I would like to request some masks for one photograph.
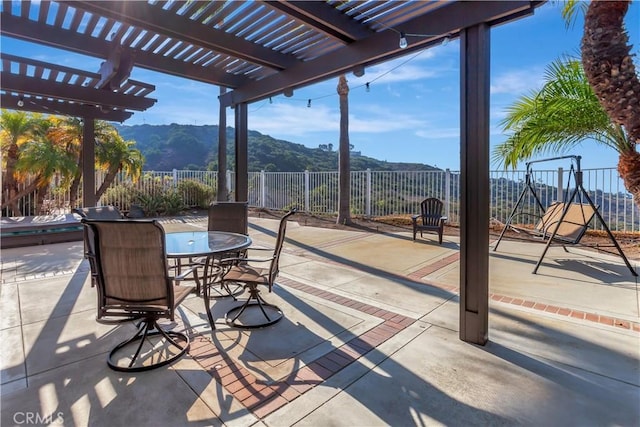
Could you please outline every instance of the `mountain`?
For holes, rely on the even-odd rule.
[[[146,160],[144,170],[164,171],[173,169],[210,170],[217,170],[218,132],[218,125],[205,125],[201,126],[172,124],[170,125],[135,125],[131,126],[115,125],[119,132],[125,140],[135,140],[137,149],[142,152]],[[248,163],[249,171],[289,172],[312,171],[334,171],[338,169],[338,145],[327,144],[317,148],[308,148],[301,144],[275,139],[256,131],[248,131]],[[431,166],[418,163],[396,163],[383,161],[360,155],[355,151],[351,156],[351,170],[394,171],[398,170],[411,171],[438,170]],[[227,165],[232,168],[235,161],[234,151],[235,141],[234,129],[227,126]]]

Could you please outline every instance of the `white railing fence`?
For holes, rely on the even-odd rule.
[[[445,212],[451,224],[458,224],[460,217],[460,173],[456,171],[366,171],[351,171],[351,209],[353,214],[369,217],[404,216],[418,213],[420,201],[427,197],[437,197],[445,202]],[[336,214],[338,206],[338,172],[261,172],[249,172],[248,201],[250,206],[274,209],[285,209],[295,206],[314,214]],[[217,171],[182,171],[174,170],[166,172],[146,171],[136,183],[120,175],[101,199],[101,204],[114,204],[124,209],[129,209],[131,189],[149,194],[170,190],[177,191],[188,206],[195,206],[204,202],[197,186],[217,189]],[[583,186],[612,231],[640,232],[640,213],[632,197],[625,189],[615,168],[583,169]],[[525,188],[526,171],[491,171],[490,176],[490,218],[505,223]],[[575,182],[570,180],[567,171],[560,169],[534,171],[531,177],[536,194],[543,206],[549,206],[553,200],[562,200],[575,189]],[[58,211],[67,212],[80,202],[70,202],[67,195],[55,180],[42,206],[34,206],[38,199],[33,194],[22,203],[31,214]],[[526,192],[518,212],[538,213],[538,208],[533,195]],[[230,197],[233,198],[234,184],[234,172],[228,172],[226,179]],[[96,172],[96,186],[100,185],[104,178],[102,173]],[[597,220],[593,222],[594,229],[603,229]],[[531,215],[517,217],[528,218],[531,224],[536,221]]]

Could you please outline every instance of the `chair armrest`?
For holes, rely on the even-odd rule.
[[[232,258],[226,258],[219,260],[220,265],[221,264],[225,264],[241,262],[245,263],[246,262],[269,262],[273,260],[273,257],[267,258],[252,258],[238,257],[234,257]]]
[[[246,249],[250,251],[269,251],[273,252],[274,250],[274,248],[256,247],[250,247]]]
[[[180,274],[172,278],[175,282],[179,282],[185,280],[187,277],[189,275],[196,272],[197,268],[201,267],[201,264],[194,264],[185,270]],[[214,268],[218,269],[218,266]]]

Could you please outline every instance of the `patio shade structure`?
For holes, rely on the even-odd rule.
[[[129,68],[138,67],[211,84],[227,89],[219,96],[220,107],[235,109],[236,201],[246,201],[248,192],[247,124],[248,104],[281,94],[290,94],[298,88],[351,72],[358,73],[373,65],[439,44],[445,39],[460,38],[461,80],[461,169],[462,173],[461,224],[461,340],[483,344],[487,341],[488,308],[489,106],[489,53],[491,27],[532,14],[541,1],[337,1],[82,1],[2,2],[1,23],[2,35],[104,59],[99,88],[118,92]],[[26,92],[29,77],[26,71],[15,76],[16,86],[9,94],[15,98]],[[85,178],[94,162],[84,161]],[[85,181],[84,191],[91,192],[93,183]],[[50,98],[58,103],[60,97]]]

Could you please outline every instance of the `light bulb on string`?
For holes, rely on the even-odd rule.
[[[408,44],[405,33],[404,32],[400,32],[399,47],[402,49],[404,49],[408,47]]]
[[[368,82],[365,84],[366,90],[366,92],[370,92],[370,82]]]
[[[311,106],[311,99],[308,99],[307,106],[309,109]]]

